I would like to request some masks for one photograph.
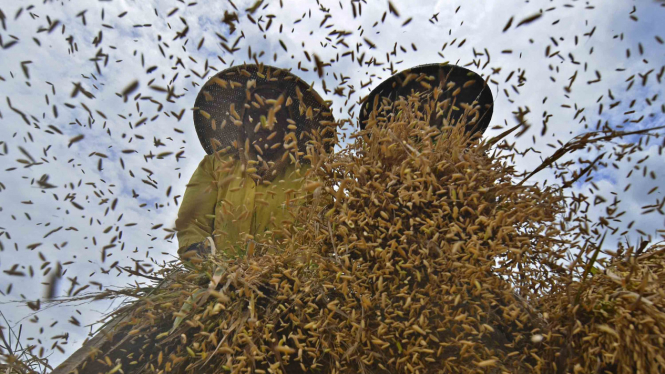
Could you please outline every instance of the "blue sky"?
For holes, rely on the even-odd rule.
[[[0,50],[0,88],[3,95],[11,98],[13,106],[36,117],[40,123],[28,125],[0,99],[0,140],[8,144],[8,154],[1,156],[0,180],[7,188],[0,192],[0,230],[12,237],[0,236],[5,251],[0,252],[0,268],[4,271],[16,264],[33,267],[34,277],[16,278],[0,272],[0,309],[14,326],[30,312],[21,301],[43,297],[40,252],[51,264],[69,262],[67,276],[77,275],[82,285],[94,279],[107,286],[131,283],[133,278],[99,274],[117,260],[121,266],[133,266],[132,257],[157,263],[174,258],[177,243],[164,241],[165,231],[150,229],[157,223],[172,228],[178,212],[172,197],[183,194],[185,185],[204,153],[193,130],[191,109],[200,81],[189,69],[202,73],[205,61],[219,70],[248,60],[248,46],[256,53],[266,51],[260,62],[291,69],[333,103],[336,119],[344,119],[349,108],[388,75],[386,56],[398,42],[397,56],[389,56],[397,70],[425,63],[451,61],[463,65],[473,60],[475,52],[489,51],[491,61],[484,69],[472,68],[484,76],[492,74],[495,110],[491,126],[515,125],[512,111],[529,106],[531,129],[518,139],[512,139],[520,149],[533,147],[542,153],[515,158],[517,170],[531,170],[555,150],[546,144],[558,145],[585,131],[574,107],[582,108],[591,129],[599,118],[614,125],[654,112],[657,116],[630,127],[662,126],[663,84],[655,79],[665,60],[665,48],[655,37],[665,38],[665,30],[661,23],[665,9],[652,1],[613,2],[603,1],[573,2],[570,9],[566,2],[482,1],[393,1],[401,17],[388,14],[382,23],[382,14],[388,10],[386,1],[362,1],[362,16],[353,18],[349,2],[319,0],[332,17],[320,28],[325,14],[314,1],[286,1],[283,10],[276,0],[254,14],[254,20],[274,13],[272,28],[264,34],[247,17],[245,10],[253,1],[233,1],[240,10],[238,30],[230,36],[228,27],[220,22],[225,10],[233,11],[229,1],[199,1],[196,6],[166,0],[93,2],[85,1],[34,3],[34,19],[29,15],[27,2],[0,0],[0,7],[6,16],[7,30],[0,30],[4,44],[17,37],[19,42],[10,49]],[[607,198],[614,191],[621,196],[625,222],[636,220],[635,226],[656,238],[664,223],[662,215],[640,215],[641,207],[661,198],[660,191],[646,195],[655,186],[663,186],[663,175],[653,180],[636,169],[629,181],[624,177],[635,160],[651,155],[642,165],[657,172],[664,166],[657,147],[663,140],[657,139],[617,170],[610,167],[595,172],[598,187]],[[50,348],[50,336],[69,330],[72,338],[64,347],[66,354],[79,346],[87,331],[65,322],[71,314],[87,324],[98,319],[105,304],[47,309],[39,314],[41,326],[62,319],[51,331],[39,334],[38,325],[23,320],[26,336],[41,337]],[[347,76],[356,93],[348,100],[324,91],[303,51],[319,55],[324,62],[339,57],[339,62],[325,68],[325,83],[331,91],[337,84],[332,74]],[[175,92],[185,95],[174,103],[166,103],[164,94],[147,88],[150,80],[164,88],[177,72]],[[373,55],[383,66],[361,66],[341,54],[352,49],[366,54],[365,63]],[[44,157],[49,162],[26,169],[14,160],[26,157],[18,150],[19,145],[35,158]],[[627,77],[644,73],[653,68],[648,84],[625,91]],[[242,30],[245,36],[238,44],[239,51],[231,55],[220,46],[216,31],[233,43]],[[46,173],[57,188],[42,192],[28,183]],[[125,104],[116,95],[136,78],[141,84]],[[100,75],[91,60],[100,49],[110,57]],[[70,97],[74,82],[79,82],[97,98]],[[144,159],[143,155],[183,151],[185,158]],[[102,248],[117,235],[116,228],[124,234],[102,262]],[[37,33],[38,27],[47,25],[46,16],[62,23],[51,33]],[[78,126],[75,119],[86,125],[87,113],[80,104],[90,107],[96,120],[92,129]],[[135,129],[129,129],[140,117],[135,105],[138,101],[144,117],[160,116]],[[542,10],[545,16],[531,24],[516,27],[518,21]],[[337,43],[332,29],[353,32],[345,39],[349,49]],[[165,104],[158,114],[156,105],[146,100],[132,100],[138,92]],[[190,31],[185,39],[172,40],[184,26],[179,17],[186,18]],[[76,194],[76,202],[86,207],[82,212],[63,200],[67,194]],[[544,111],[551,115],[547,135],[540,138]],[[563,87],[576,70],[578,74],[570,94],[564,95]],[[533,182],[556,179],[548,169],[533,177]],[[527,79],[517,94],[512,87],[521,71]],[[71,55],[67,52],[69,35],[73,35],[79,51]],[[80,231],[60,231],[44,238],[49,231],[59,226],[77,227]],[[149,174],[141,168],[150,169],[158,190],[142,182]],[[95,110],[105,112],[112,137],[101,128],[104,120]],[[602,151],[592,150],[587,154],[572,156],[592,160]],[[97,171],[98,157],[93,152],[105,153],[102,172]],[[589,184],[579,183],[573,188],[576,193],[588,191]],[[29,81],[22,72],[21,61],[29,61]],[[547,44],[562,57],[545,57]],[[101,30],[104,38],[98,48],[91,43]],[[599,204],[590,217],[602,216],[605,205]],[[80,133],[86,138],[68,147],[69,140]],[[58,128],[64,135],[46,133],[49,124]],[[602,81],[589,85],[585,82],[596,79],[595,70],[601,73]],[[508,32],[501,32],[511,16],[515,20]],[[86,9],[86,27],[76,14]],[[180,122],[170,114],[186,110]],[[62,281],[59,296],[69,287],[67,279]],[[487,138],[500,133],[503,129],[487,130]],[[154,147],[153,136],[161,140],[166,146]],[[651,107],[643,99],[658,94]],[[440,15],[434,25],[427,20],[436,12]],[[54,363],[66,356],[56,351],[53,355]],[[40,241],[43,245],[31,251],[27,246]],[[151,75],[144,73],[149,66],[159,67]],[[629,18],[635,5],[638,22]],[[58,119],[51,114],[54,103],[58,108]],[[606,108],[600,118],[597,114],[600,103]],[[66,241],[69,245],[58,250],[54,245]],[[118,201],[115,211],[108,208],[116,197]],[[53,95],[47,81],[54,84],[57,95]],[[185,66],[174,70],[179,57]],[[167,13],[177,6],[178,12],[167,18]],[[284,52],[278,41],[282,39],[289,52]],[[620,100],[621,104],[609,111],[609,105]],[[204,45],[197,51],[197,43],[205,37]],[[83,182],[73,190],[65,185]],[[364,37],[377,46],[369,49]],[[644,54],[639,56],[638,43],[642,43]],[[51,145],[47,158],[41,150]],[[371,75],[373,83],[361,89]],[[9,282],[13,283],[12,293],[6,293]],[[413,19],[406,27],[401,26],[408,17]],[[298,61],[309,72],[298,70]],[[121,153],[134,148],[138,154]],[[134,24],[152,24],[137,29]],[[595,27],[593,36],[583,36]],[[141,196],[132,199],[132,189]],[[581,64],[571,63],[570,54]],[[39,38],[41,48],[31,38]],[[623,33],[623,40],[612,38]],[[173,188],[168,198],[165,189]],[[155,203],[165,206],[155,210]]]

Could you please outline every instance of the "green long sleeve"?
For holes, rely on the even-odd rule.
[[[211,156],[205,156],[193,174],[188,184],[178,212],[178,217],[176,221],[177,236],[179,245],[178,253],[181,254],[184,249],[195,243],[203,241],[207,237],[212,235],[213,230],[215,209],[217,201],[217,189],[213,172],[213,164],[214,158]]]

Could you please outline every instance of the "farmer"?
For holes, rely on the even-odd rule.
[[[405,100],[411,94],[415,93],[420,95],[431,94],[434,98],[434,113],[440,112],[440,115],[431,115],[430,120],[430,126],[441,128],[445,126],[463,126],[466,132],[476,136],[482,135],[489,125],[493,110],[493,97],[489,87],[481,76],[472,71],[455,65],[443,64],[426,64],[404,70],[388,78],[371,91],[361,106],[359,117],[359,123],[361,130],[375,125],[378,117],[395,116],[393,104],[402,96]]]
[[[302,185],[308,162],[304,157],[314,137],[328,148],[334,136],[333,117],[325,102],[310,86],[289,72],[265,65],[245,65],[229,68],[215,75],[201,89],[195,102],[194,123],[200,142],[207,154],[200,163],[188,183],[178,214],[176,225],[179,246],[178,252],[182,258],[220,252],[233,256],[243,255],[252,241],[256,242],[260,239],[279,240],[281,229],[289,223],[290,216],[285,204],[298,203],[296,193]]]

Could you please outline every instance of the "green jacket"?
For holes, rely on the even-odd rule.
[[[212,237],[217,251],[222,251],[228,254],[239,255],[245,252],[247,240],[269,236],[273,234],[279,239],[281,226],[293,219],[286,208],[286,204],[302,203],[302,198],[297,198],[303,182],[304,168],[297,170],[294,165],[289,165],[268,184],[261,183],[257,185],[248,173],[242,172],[242,163],[229,157],[221,159],[212,154],[205,156],[192,176],[187,186],[178,214],[176,222],[177,236],[179,244],[179,254],[192,244],[205,241],[207,237]]]

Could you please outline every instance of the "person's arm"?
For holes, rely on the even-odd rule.
[[[193,174],[188,184],[178,212],[178,217],[176,221],[177,236],[179,245],[178,253],[181,255],[191,246],[197,243],[205,242],[207,237],[212,236],[215,210],[217,199],[217,188],[213,171],[213,165],[214,157],[210,156],[205,156]]]

